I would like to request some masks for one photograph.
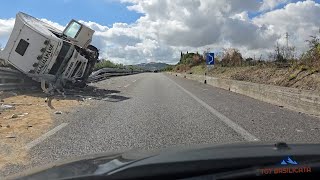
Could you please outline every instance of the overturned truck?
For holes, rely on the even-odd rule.
[[[73,87],[84,87],[89,76],[92,73],[94,66],[98,59],[99,53],[97,48],[90,44],[95,30],[91,29],[75,20],[71,20],[67,27],[62,31],[42,21],[24,13],[20,12],[16,15],[15,25],[4,50],[0,54],[0,59],[3,59],[17,69],[36,81],[41,82],[41,88],[47,93],[52,93],[56,90]]]

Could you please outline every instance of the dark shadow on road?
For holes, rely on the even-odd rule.
[[[113,102],[119,102],[124,101],[130,99],[130,97],[126,97],[118,94],[121,92],[117,90],[103,89],[96,87],[92,86],[88,86],[84,88],[65,89],[63,92],[57,92],[56,91],[54,95],[49,95],[42,92],[39,88],[31,90],[16,90],[5,92],[1,92],[0,95],[0,99],[5,99],[9,97],[20,95],[24,95],[44,98],[46,102],[51,109],[55,109],[55,108],[52,104],[52,100],[73,100],[82,101],[93,100]]]
[[[84,88],[66,89],[61,93],[56,93],[55,95],[51,96],[48,97],[48,104],[50,108],[51,108],[49,104],[52,100],[53,99],[61,99],[76,100],[80,101],[93,100],[98,100],[112,102],[118,102],[130,99],[129,97],[122,96],[118,94],[121,91],[115,90],[103,89],[92,86],[88,86]]]

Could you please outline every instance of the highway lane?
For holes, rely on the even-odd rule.
[[[79,156],[87,154],[132,149],[150,149],[167,147],[177,145],[185,145],[215,143],[213,144],[240,142],[259,140],[275,142],[279,141],[296,142],[319,142],[320,128],[319,118],[295,112],[221,89],[216,88],[190,80],[165,74],[155,73],[147,73],[129,76],[117,77],[93,84],[94,86],[111,91],[101,100],[90,100],[91,106],[81,107],[68,114],[63,114],[57,117],[55,126],[61,127],[55,133],[37,144],[33,145],[29,152],[30,158],[29,166],[10,166],[5,170],[5,174],[21,171],[23,169],[42,164],[46,164],[55,160],[64,159],[68,157]]]

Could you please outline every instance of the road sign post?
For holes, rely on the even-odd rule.
[[[205,84],[207,83],[206,76],[210,70],[214,67],[215,62],[214,59],[215,61],[214,57],[214,53],[207,53],[206,56],[206,64],[207,66],[205,74],[205,78],[204,82]]]

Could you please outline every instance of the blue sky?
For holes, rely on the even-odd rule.
[[[135,12],[127,10],[126,5],[115,0],[57,0],[53,1],[41,0],[12,0],[1,2],[0,11],[0,19],[5,19],[15,17],[16,12],[20,11],[24,12],[38,18],[44,18],[52,21],[57,22],[62,25],[66,25],[70,19],[74,19],[88,21],[93,21],[103,25],[111,26],[113,23],[118,22],[131,23],[136,21],[141,15]]]

